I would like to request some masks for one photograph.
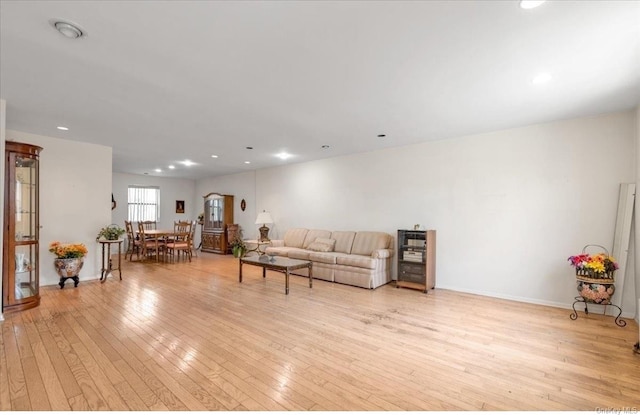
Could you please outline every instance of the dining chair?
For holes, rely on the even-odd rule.
[[[186,226],[188,222],[184,221],[182,221],[176,220],[178,221],[174,221],[173,229],[174,233],[182,233],[187,232],[187,228]],[[175,235],[170,235],[165,238],[168,242],[172,241],[177,238],[176,237]],[[184,239],[186,238],[181,238]]]
[[[143,225],[145,230],[156,230],[157,228],[157,223],[156,221],[148,220],[146,221],[141,221],[140,220],[139,225],[141,224]],[[147,239],[156,240],[154,239],[156,238],[147,236]]]
[[[150,253],[154,253],[158,258],[161,252],[162,252],[164,256],[165,242],[157,240],[153,237],[146,235],[146,230],[144,222],[138,222],[138,230],[140,238],[142,249],[143,257],[147,258]]]
[[[172,256],[172,258],[180,258],[180,254],[183,253],[191,262],[191,237],[192,221],[176,221],[174,224],[174,231],[176,234],[172,240],[167,242],[166,245],[167,253]]]
[[[127,245],[127,249],[125,253],[125,260],[128,254],[130,255],[129,259],[131,262],[134,251],[135,251],[138,260],[141,247],[141,243],[139,239],[137,239],[133,228],[132,222],[125,220],[125,228],[127,235],[128,242]]]
[[[149,220],[147,221],[142,221],[138,223],[143,225],[145,230],[156,230],[157,228],[157,223],[158,222]]]

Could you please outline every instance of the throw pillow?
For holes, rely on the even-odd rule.
[[[316,240],[310,244],[307,249],[319,252],[332,252],[334,249],[336,241],[334,239],[322,238],[316,238]]]

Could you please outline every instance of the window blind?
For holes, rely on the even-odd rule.
[[[160,218],[160,191],[158,187],[154,186],[132,186],[128,186],[128,220],[137,222],[146,221],[158,221]]]

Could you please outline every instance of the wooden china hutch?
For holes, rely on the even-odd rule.
[[[204,196],[204,218],[202,232],[202,251],[223,254],[231,253],[229,229],[230,225],[233,225],[234,216],[233,209],[233,196],[214,193],[210,193]]]
[[[5,173],[3,258],[2,281],[2,312],[21,310],[35,307],[40,304],[39,285],[39,155],[43,148],[37,146],[8,141],[5,144]]]

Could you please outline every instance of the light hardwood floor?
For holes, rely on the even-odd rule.
[[[638,325],[629,318],[627,328],[618,328],[611,317],[580,313],[579,320],[571,321],[567,310],[501,300],[437,289],[428,295],[388,285],[373,291],[315,280],[311,290],[306,278],[292,277],[290,295],[284,296],[284,274],[269,272],[263,280],[260,269],[246,265],[243,284],[237,283],[238,262],[229,256],[201,254],[190,263],[163,264],[124,262],[123,282],[110,276],[105,284],[83,280],[77,288],[42,287],[42,304],[35,309],[4,315],[0,348],[0,410],[557,410],[640,407],[640,357],[631,350],[638,337]]]

